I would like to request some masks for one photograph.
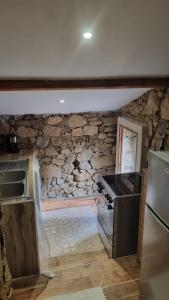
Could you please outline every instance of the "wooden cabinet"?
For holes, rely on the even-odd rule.
[[[35,222],[34,203],[32,202],[27,202],[29,203],[9,204],[2,205],[2,210],[4,215],[5,225],[5,235],[7,258],[8,262],[10,271],[12,275],[12,278],[16,278],[40,273],[38,252],[37,241],[36,226]]]
[[[39,275],[41,272],[48,271],[49,253],[49,246],[45,236],[42,219],[40,203],[40,194],[39,171],[38,163],[34,154],[28,156],[23,156],[29,159],[28,169],[27,173],[28,183],[27,185],[28,191],[25,197],[1,199],[1,206],[4,218],[4,232],[8,265],[13,279],[19,278],[32,275]],[[14,157],[7,156],[7,159],[14,159]]]

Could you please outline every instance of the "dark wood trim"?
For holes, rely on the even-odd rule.
[[[22,91],[55,90],[78,89],[105,89],[128,88],[169,88],[169,77],[125,77],[117,78],[110,78],[76,79],[0,79],[0,91]]]

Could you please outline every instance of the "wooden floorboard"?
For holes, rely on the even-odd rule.
[[[139,264],[137,260],[137,256],[135,255],[132,255],[124,257],[116,258],[116,262],[117,262],[119,266],[121,266],[123,270],[127,272],[129,274],[130,278],[134,279],[138,279],[140,275],[140,269]]]
[[[108,300],[115,299],[137,299],[138,295],[138,287],[139,265],[136,260],[135,256],[126,257],[115,260],[109,259],[105,251],[98,253],[99,251],[88,254],[82,254],[73,256],[69,256],[55,259],[53,257],[50,262],[50,268],[55,273],[55,277],[51,280],[40,279],[34,282],[30,280],[30,285],[27,283],[23,289],[21,284],[15,284],[15,288],[12,299],[15,300],[39,299],[40,300],[62,294],[65,294],[91,288],[98,287],[104,288],[107,294]],[[123,297],[133,297],[131,298],[121,298]],[[112,294],[114,298],[111,298]]]
[[[93,252],[83,253],[78,254],[66,255],[63,256],[50,258],[49,265],[49,270],[52,271],[56,271],[66,269],[71,267],[73,267],[71,268],[80,266],[94,263],[98,261],[102,261],[108,258],[107,252],[103,249]]]
[[[138,290],[139,292],[139,281],[137,280],[131,280],[117,284],[104,288],[104,294],[106,295],[107,299],[108,300],[125,300],[129,299],[134,300],[138,300],[139,295]]]

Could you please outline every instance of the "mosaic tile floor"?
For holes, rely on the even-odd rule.
[[[104,248],[97,231],[97,225],[96,212],[94,208],[90,206],[83,207],[70,208],[55,210],[43,213],[43,218],[45,231],[50,245],[50,256],[53,257],[58,256],[62,256],[68,254],[83,253],[87,252],[96,251]]]

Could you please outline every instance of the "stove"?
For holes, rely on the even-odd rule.
[[[99,178],[97,194],[98,195],[97,206],[97,218],[98,228],[99,234],[108,253],[110,257],[117,257],[136,253],[137,249],[138,230],[139,216],[139,212],[141,189],[141,178],[140,173],[134,172],[132,173],[127,173],[103,176]]]

